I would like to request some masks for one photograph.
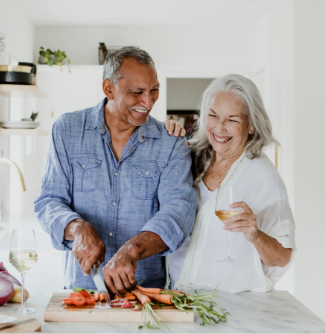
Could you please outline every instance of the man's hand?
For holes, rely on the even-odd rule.
[[[135,274],[137,267],[137,260],[128,253],[128,249],[123,246],[112,258],[106,265],[103,269],[103,274],[105,281],[106,285],[111,293],[116,296],[119,293],[124,294],[136,283]]]
[[[157,233],[147,232],[142,232],[126,242],[105,266],[103,269],[103,274],[105,282],[110,292],[114,295],[118,293],[125,294],[127,290],[131,289],[132,285],[136,283],[135,275],[137,267],[137,261],[161,252],[168,248]]]
[[[88,222],[81,219],[76,219],[69,223],[65,229],[65,240],[74,240],[72,251],[80,266],[86,276],[89,275],[93,264],[97,263],[98,267],[104,261],[106,252],[106,248],[104,243],[98,234],[93,226]]]

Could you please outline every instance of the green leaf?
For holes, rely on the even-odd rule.
[[[86,289],[82,288],[73,288],[73,291],[76,292],[84,291]]]
[[[141,325],[137,328],[139,329],[143,329],[145,327]]]

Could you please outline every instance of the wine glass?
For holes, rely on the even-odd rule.
[[[222,222],[234,215],[242,213],[242,210],[239,208],[230,208],[230,205],[234,203],[239,201],[238,197],[239,193],[237,185],[234,184],[229,186],[223,185],[218,186],[218,191],[216,199],[215,210],[216,215]],[[231,258],[230,253],[229,236],[230,238],[229,230],[227,230],[227,257],[221,260],[217,260],[217,262],[232,262],[235,261]]]
[[[33,229],[16,229],[12,231],[9,259],[9,260],[12,265],[19,271],[22,277],[22,296],[21,307],[18,309],[12,310],[11,313],[26,314],[34,313],[36,311],[33,309],[26,308],[25,304],[24,287],[24,277],[26,273],[38,260],[37,256],[36,247],[35,234]]]

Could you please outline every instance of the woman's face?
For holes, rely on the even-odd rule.
[[[206,130],[208,139],[217,154],[225,158],[236,158],[243,152],[247,142],[249,134],[254,132],[253,126],[249,127],[249,119],[245,112],[244,106],[241,100],[236,95],[229,93],[219,92],[212,99],[208,111],[206,123]]]

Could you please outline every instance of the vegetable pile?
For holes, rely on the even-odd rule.
[[[167,325],[160,318],[153,309],[152,305],[161,307],[173,305],[180,310],[186,312],[193,312],[196,310],[202,321],[200,325],[209,325],[212,323],[226,322],[228,313],[225,309],[219,307],[219,312],[213,308],[218,305],[213,299],[217,297],[218,293],[217,291],[210,292],[205,294],[198,294],[196,291],[194,295],[186,294],[180,291],[172,290],[166,290],[155,288],[146,288],[136,285],[132,291],[124,295],[117,295],[111,303],[111,307],[118,307],[134,309],[135,311],[140,310],[137,304],[138,300],[142,305],[142,319],[143,325],[138,327],[141,328],[145,327],[151,329],[164,326],[168,329]],[[92,305],[104,301],[98,293],[92,290],[85,290],[81,288],[75,288],[68,299],[63,299],[64,304],[77,306]]]
[[[2,262],[0,262],[0,305],[2,305],[10,301],[13,302],[21,302],[22,298],[22,290],[20,282],[14,277],[8,273],[7,269],[4,266]],[[29,295],[25,288],[24,293],[24,297],[25,301],[28,299]]]
[[[209,325],[212,323],[226,322],[228,313],[225,309],[221,308],[217,311],[213,308],[218,304],[212,299],[217,297],[218,293],[216,290],[205,294],[198,294],[197,292],[193,295],[186,294],[180,291],[172,290],[166,290],[154,288],[144,288],[138,285],[137,286],[138,291],[133,291],[144,306],[142,310],[143,324],[146,328],[154,329],[157,326],[166,325],[153,310],[151,306],[156,304],[151,303],[151,299],[159,302],[158,306],[173,305],[180,310],[186,312],[194,312],[195,309],[202,321],[200,325]],[[147,299],[141,297],[141,295],[146,297]],[[143,301],[138,297],[139,295],[143,300]],[[149,320],[147,323],[147,317],[148,316]],[[143,326],[138,327],[142,328]]]

